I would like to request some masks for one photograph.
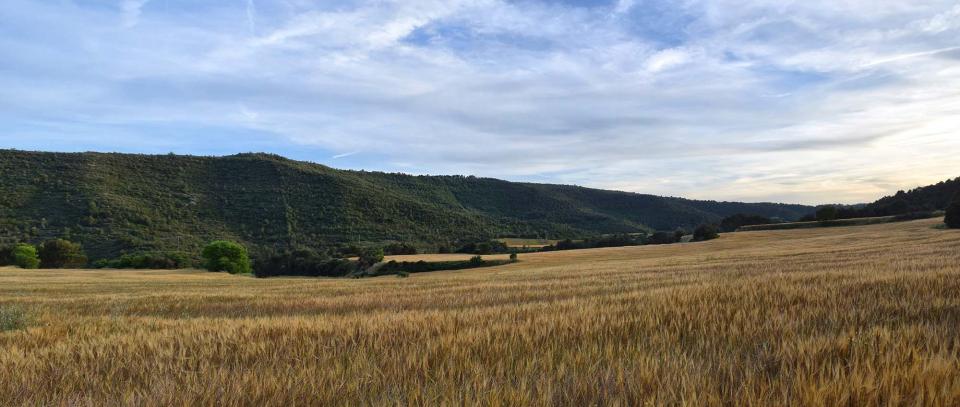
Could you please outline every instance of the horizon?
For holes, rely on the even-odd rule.
[[[426,175],[469,175],[519,182],[549,183],[700,200],[817,204],[857,204],[960,176],[960,162],[952,158],[960,149],[960,96],[953,85],[960,81],[960,5],[953,1],[883,2],[854,1],[789,3],[759,0],[745,4],[723,0],[458,1],[314,2],[219,1],[199,3],[177,0],[74,1],[49,4],[12,0],[0,5],[4,34],[0,47],[0,148],[41,151],[224,156],[256,151],[343,169]]]

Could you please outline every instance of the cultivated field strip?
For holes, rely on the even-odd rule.
[[[499,267],[358,280],[281,278],[260,280],[217,273],[144,271],[46,271],[0,270],[0,306],[24,308],[31,317],[28,330],[0,333],[0,405],[737,405],[960,405],[960,232],[937,229],[935,220],[859,227],[735,233],[706,243],[585,250],[521,255],[519,263]]]

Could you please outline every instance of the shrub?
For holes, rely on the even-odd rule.
[[[202,254],[204,261],[204,266],[207,270],[215,272],[225,271],[231,274],[251,273],[251,266],[247,250],[241,245],[237,243],[228,241],[214,241],[209,244],[203,249]]]
[[[469,260],[444,261],[434,262],[419,261],[415,262],[400,262],[392,261],[388,262],[371,274],[361,273],[351,275],[357,277],[365,277],[386,275],[404,273],[417,273],[441,271],[452,270],[459,270],[483,267],[488,267],[509,264],[510,260],[488,260],[478,259],[479,255]]]
[[[417,248],[409,244],[405,243],[393,243],[386,246],[384,249],[385,254],[392,255],[414,255],[418,253]]]
[[[13,330],[25,329],[28,323],[28,316],[21,308],[17,307],[4,306],[0,308],[0,332],[12,331]]]
[[[13,252],[14,246],[4,246],[0,248],[0,267],[13,265]]]
[[[742,214],[736,214],[727,217],[722,220],[719,226],[720,231],[725,232],[734,232],[741,227],[746,226],[770,224],[774,223],[774,220],[763,216]]]
[[[36,249],[34,246],[27,244],[19,244],[14,247],[11,254],[12,260],[12,264],[25,269],[35,269],[39,268],[41,262]]]
[[[675,233],[659,231],[653,234],[649,239],[649,244],[657,245],[677,243],[679,241]]]
[[[359,254],[359,261],[362,266],[368,267],[383,261],[384,257],[384,253],[383,249],[375,247],[369,247],[361,250]]]
[[[945,216],[945,222],[949,228],[960,228],[960,193],[958,195],[947,209]]]
[[[145,252],[147,253],[128,254],[113,260],[99,260],[93,263],[93,267],[98,268],[131,269],[179,269],[191,267],[193,265],[191,260],[185,253],[173,252]]]
[[[515,252],[514,252],[510,254],[509,258],[511,262],[517,262],[518,260],[518,254]]]
[[[359,263],[343,259],[332,259],[323,254],[306,249],[300,249],[290,252],[276,253],[272,255],[260,257],[254,263],[254,273],[257,277],[288,276],[331,277],[341,277],[357,271]]]
[[[715,239],[719,237],[718,228],[713,225],[705,224],[700,226],[694,231],[693,238],[694,241],[705,241]]]
[[[484,255],[498,253],[505,253],[509,251],[508,246],[503,242],[494,240],[481,242],[471,243],[465,245],[456,251],[459,253]]]
[[[819,208],[816,212],[816,221],[829,221],[838,219],[839,212],[838,208],[834,206],[826,206]]]
[[[40,256],[40,266],[49,269],[83,267],[87,265],[87,258],[79,244],[63,239],[53,239],[43,243],[38,251]]]

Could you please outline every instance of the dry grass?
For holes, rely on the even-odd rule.
[[[521,263],[485,269],[360,280],[260,279],[196,272],[0,270],[0,306],[16,306],[30,313],[32,325],[25,330],[0,333],[0,405],[559,405],[960,405],[960,231],[934,230],[934,220],[860,227],[736,233],[711,242],[664,246],[602,249],[521,255]]]

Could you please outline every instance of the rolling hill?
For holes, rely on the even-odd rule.
[[[424,176],[345,170],[263,154],[244,154],[222,157],[96,153],[55,153],[0,150],[0,244],[18,241],[37,242],[57,236],[82,243],[92,259],[116,257],[122,253],[153,250],[194,251],[209,240],[222,238],[244,242],[254,251],[298,247],[328,248],[344,245],[398,241],[434,246],[504,236],[566,238],[609,233],[689,228],[736,213],[747,213],[793,220],[813,212],[813,207],[783,204],[700,201],[568,186],[509,182],[495,179],[459,176]]]

